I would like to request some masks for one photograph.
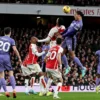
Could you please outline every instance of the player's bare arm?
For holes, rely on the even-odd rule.
[[[22,64],[22,61],[19,53],[16,47],[16,46],[11,47],[13,48],[13,50],[17,56],[19,60],[20,64]]]
[[[47,37],[47,38],[40,40],[37,41],[40,42],[46,42],[51,40],[51,39],[54,35],[54,34],[58,32],[59,31],[55,28],[52,28],[49,32],[48,36]]]
[[[57,57],[59,65],[59,68],[61,72],[62,70],[62,64],[61,57],[61,53],[58,53]]]

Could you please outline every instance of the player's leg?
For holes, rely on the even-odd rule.
[[[37,94],[34,90],[34,88],[35,78],[33,74],[31,76],[30,84],[30,88],[29,93],[33,94]]]
[[[53,81],[53,79],[50,71],[47,67],[46,71],[48,79],[47,84],[47,89],[46,87],[47,91],[46,95],[48,96],[53,95],[53,93],[49,91],[49,89]]]
[[[9,55],[5,57],[7,58],[4,60],[5,68],[5,69],[9,71],[9,75],[10,83],[13,89],[13,98],[16,98],[16,90],[15,89],[16,83],[13,73],[13,69],[11,65],[10,56]]]
[[[65,74],[68,74],[70,72],[71,68],[68,64],[68,60],[65,54],[67,45],[66,44],[66,39],[65,39],[62,44],[62,46],[64,50],[64,52],[61,58],[63,63],[66,68]]]
[[[61,73],[59,70],[52,70],[51,73],[54,81],[58,79],[58,82],[56,82],[56,88],[55,88],[53,97],[57,99],[61,98],[58,96],[58,94],[61,88],[63,81]]]
[[[45,94],[46,94],[47,90],[46,92],[47,89],[45,88],[47,87],[46,84],[44,77],[44,74],[41,69],[39,65],[37,64],[38,67],[37,68],[38,71],[37,72],[39,73],[40,79],[40,92],[39,96],[41,96]]]
[[[34,73],[38,73],[38,74],[40,77],[40,92],[39,96],[45,95],[44,94],[46,91],[46,83],[44,79],[44,74],[41,69],[39,65],[40,64],[33,64],[33,65],[29,67],[32,69],[33,69]],[[43,90],[44,90],[44,91],[43,92]]]
[[[30,70],[26,67],[28,66],[25,66],[21,65],[21,67],[22,73],[25,79],[24,83],[25,85],[25,94],[29,95],[29,87],[28,89],[29,85],[29,80]]]
[[[52,77],[49,77],[47,83],[47,96],[51,94],[49,91],[49,89],[53,81]]]
[[[16,86],[16,82],[14,77],[13,72],[11,69],[9,72],[9,78],[10,76],[9,80],[10,78],[10,83],[12,87],[13,91],[13,98],[16,98],[16,92],[15,88]]]
[[[7,90],[5,78],[4,80],[4,71],[2,72],[0,72],[0,82],[1,88],[2,86],[6,96],[9,97],[10,97],[10,95]]]
[[[80,67],[82,74],[82,76],[83,78],[86,72],[86,69],[81,62],[78,57],[77,58],[74,51],[76,47],[76,42],[73,37],[72,40],[68,41],[67,44],[68,49],[70,57],[74,60],[73,61]]]
[[[29,65],[25,66],[21,65],[22,72],[24,76],[25,80],[24,84],[25,82],[25,94],[29,95],[30,93],[34,93],[33,88],[34,84],[34,80],[33,79],[34,79],[32,76],[32,78],[31,77],[31,73],[32,75],[33,76],[33,70],[34,70],[32,65]],[[30,86],[31,88],[29,91],[29,79],[30,80]],[[30,77],[31,79],[31,81],[30,79]]]
[[[1,89],[1,81],[0,83],[0,91]],[[4,96],[4,95],[0,93],[0,96]]]
[[[96,80],[96,93],[99,93],[100,87],[100,74],[98,74]]]
[[[29,76],[24,76],[25,80],[24,82],[25,86],[25,94],[28,95],[29,95]]]
[[[45,79],[44,81],[44,76],[43,72],[39,72],[40,80],[40,92],[39,96],[44,96],[42,95],[46,94],[47,90],[46,92],[47,89],[45,88],[47,87],[46,84]]]
[[[7,57],[5,59],[4,55],[1,55],[0,58],[0,78],[1,88],[2,86],[6,96],[9,97],[10,97],[10,95],[7,90],[6,85],[6,81],[4,77],[4,72],[6,69],[5,64],[5,60],[8,60],[6,59]],[[3,57],[4,57],[4,58],[3,59]]]
[[[100,66],[99,64],[97,68],[97,72],[96,85],[96,92],[99,93],[100,85]]]

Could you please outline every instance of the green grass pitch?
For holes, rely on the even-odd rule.
[[[100,94],[84,92],[85,93],[59,93],[59,96],[62,98],[59,100],[100,100]],[[24,93],[17,93],[17,98],[15,98],[15,100],[53,100],[53,97],[51,96],[48,97],[46,96],[39,97],[38,95],[31,95],[33,94],[29,95],[25,95]],[[1,98],[0,96],[0,100],[14,100],[14,98],[10,97],[11,98],[8,98],[4,96],[2,96]]]

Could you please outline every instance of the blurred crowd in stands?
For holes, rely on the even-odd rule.
[[[76,54],[82,62],[85,67],[87,68],[87,72],[84,78],[81,78],[81,74],[80,70],[79,70],[77,65],[70,59],[68,53],[66,53],[66,54],[68,58],[69,64],[71,67],[72,68],[70,73],[68,75],[64,76],[64,67],[63,70],[63,75],[64,81],[63,85],[86,85],[95,84],[96,74],[97,65],[96,61],[95,52],[98,48],[100,45],[100,30],[98,29],[93,30],[91,29],[84,29],[80,36],[80,38],[78,38],[78,42],[76,52]],[[30,38],[31,36],[35,36],[39,38],[45,38],[47,35],[49,31],[49,29],[54,25],[49,24],[47,29],[43,30],[45,29],[41,26],[43,25],[39,25],[37,26],[39,27],[30,29],[28,28],[16,28],[12,29],[12,38],[14,38],[16,42],[16,45],[21,55],[22,60],[23,60],[28,51],[28,49],[30,42]],[[14,71],[14,73],[16,80],[17,85],[24,85],[24,78],[21,72],[21,69],[17,58],[13,52],[12,49],[10,54],[11,56],[11,61]],[[9,84],[8,71],[4,72],[7,74],[5,76],[8,86]],[[43,44],[39,43],[38,46],[40,52],[43,45]],[[40,82],[39,81],[38,76],[36,79],[36,83]],[[3,32],[1,28],[0,30],[0,34],[3,34]],[[39,62],[41,66],[41,57],[39,61]]]
[[[82,6],[100,6],[100,0],[0,0],[0,2],[5,3],[24,3],[37,4],[59,4],[62,5],[60,4],[65,5],[69,5]]]

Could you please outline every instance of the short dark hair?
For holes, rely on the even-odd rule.
[[[11,31],[11,28],[9,27],[5,27],[4,30],[4,34],[8,35]]]
[[[59,26],[64,24],[64,22],[62,18],[58,18],[58,24]]]
[[[75,12],[83,18],[84,16],[84,15],[81,11],[77,11]]]
[[[60,45],[62,42],[62,38],[57,38],[56,40],[56,44]]]

